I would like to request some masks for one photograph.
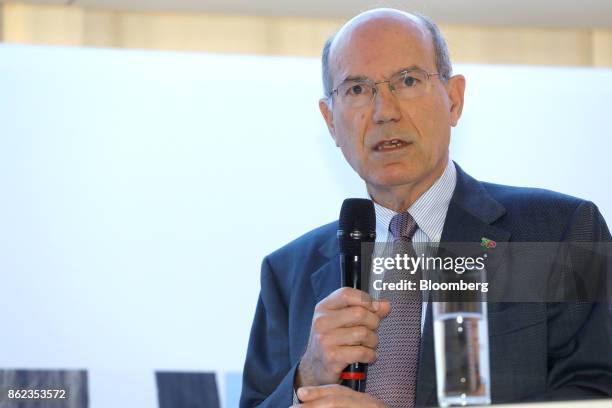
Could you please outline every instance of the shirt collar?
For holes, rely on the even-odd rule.
[[[453,163],[449,161],[441,177],[423,194],[413,203],[411,207],[407,210],[415,220],[419,228],[426,236],[429,242],[439,242],[441,238],[444,223],[448,209],[456,184],[456,169]],[[389,229],[390,220],[398,213],[374,202],[376,217],[376,241],[382,242],[388,240]]]

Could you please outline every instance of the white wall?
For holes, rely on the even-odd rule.
[[[261,257],[306,231],[335,218],[344,197],[364,195],[362,185],[335,148],[318,113],[317,100],[320,95],[319,62],[313,59],[250,57],[0,45],[0,269],[3,278],[0,293],[4,329],[0,341],[0,365],[5,368],[89,368],[92,407],[155,407],[154,370],[241,371],[259,283]],[[596,201],[608,219],[612,218],[612,172],[608,169],[612,148],[608,123],[612,101],[612,70],[479,66],[458,66],[455,70],[467,76],[468,88],[464,117],[453,135],[452,156],[471,174],[486,181],[550,188]]]

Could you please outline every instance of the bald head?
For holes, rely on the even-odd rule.
[[[451,64],[446,43],[435,23],[425,16],[388,8],[380,8],[367,11],[356,16],[341,27],[339,31],[328,39],[324,47],[322,57],[322,69],[324,92],[328,98],[333,87],[334,76],[339,60],[345,57],[344,52],[349,45],[359,44],[365,41],[384,41],[385,35],[388,36],[390,32],[409,36],[427,48],[426,52],[430,53],[441,79],[446,82],[452,74]]]
[[[429,35],[421,19],[415,15],[403,11],[387,8],[380,8],[364,12],[356,16],[343,25],[334,37],[331,46],[332,53],[360,34],[371,35],[384,28],[392,28],[398,30],[405,30],[416,36],[423,37]]]

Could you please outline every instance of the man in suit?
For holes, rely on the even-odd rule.
[[[411,225],[408,239],[423,242],[480,242],[483,237],[498,243],[511,242],[610,241],[610,233],[596,207],[590,202],[543,190],[517,188],[478,182],[449,160],[450,128],[456,125],[462,113],[465,79],[460,75],[453,76],[446,46],[435,24],[425,18],[391,9],[374,9],[350,19],[326,45],[323,54],[323,79],[326,96],[320,101],[320,109],[334,141],[350,164],[363,180],[376,206],[377,235],[394,234],[393,225]],[[390,302],[369,300],[353,288],[341,288],[336,233],[337,221],[310,232],[264,258],[260,292],[245,365],[241,407],[286,407],[300,399],[305,407],[410,407],[437,405],[431,312],[426,302],[415,314],[403,319]],[[544,399],[590,398],[612,395],[612,333],[608,307],[598,303],[532,303],[492,305],[489,316],[492,402]],[[380,367],[362,394],[337,384],[343,368],[357,361]],[[394,369],[397,374],[387,388],[374,385],[387,383],[385,368],[399,343],[399,354],[413,356]],[[387,322],[393,326],[408,324],[410,336],[378,336]]]

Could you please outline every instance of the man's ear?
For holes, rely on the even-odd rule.
[[[333,121],[333,112],[330,105],[331,104],[331,100],[327,98],[321,98],[319,101],[319,107],[322,115],[326,123],[331,136],[334,140],[336,146],[339,146],[336,136]]]
[[[446,86],[451,105],[450,109],[451,117],[451,126],[456,126],[461,116],[464,104],[464,93],[466,84],[465,77],[461,75],[455,75],[448,80],[447,86]]]

